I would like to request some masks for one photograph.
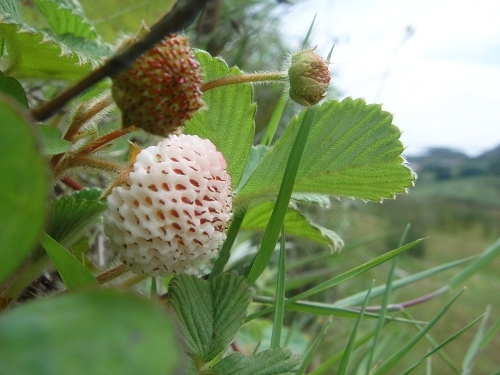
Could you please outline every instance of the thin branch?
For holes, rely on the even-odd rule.
[[[72,99],[104,78],[115,75],[119,73],[131,65],[141,54],[150,49],[159,42],[167,35],[171,33],[175,33],[185,28],[191,24],[199,13],[210,0],[179,0],[169,13],[168,13],[152,27],[149,33],[128,48],[118,53],[110,59],[102,66],[92,72],[80,81],[46,103],[32,110],[31,113],[35,120],[42,121],[48,118]]]

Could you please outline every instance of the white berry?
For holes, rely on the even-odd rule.
[[[154,276],[164,276],[187,271],[202,261],[214,257],[226,236],[225,232],[232,215],[231,179],[227,171],[227,164],[223,156],[209,140],[190,135],[172,135],[156,145],[146,148],[139,153],[127,181],[123,185],[114,188],[108,198],[108,209],[105,215],[105,233],[110,239],[114,248],[121,256],[125,265],[134,272]]]

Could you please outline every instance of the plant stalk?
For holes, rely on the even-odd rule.
[[[279,72],[267,72],[263,73],[256,73],[246,74],[234,76],[225,77],[217,79],[204,83],[201,88],[201,91],[205,92],[214,88],[230,85],[236,84],[247,83],[270,82],[275,81],[287,81],[288,77],[285,73]]]

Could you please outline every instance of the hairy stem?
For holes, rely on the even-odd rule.
[[[64,176],[61,181],[66,185],[71,188],[78,191],[83,189],[85,187],[78,182],[67,176]]]
[[[104,284],[124,274],[128,271],[123,264],[121,264],[117,266],[108,270],[101,274],[96,277],[97,280],[100,285]]]
[[[246,74],[235,76],[225,77],[217,79],[204,83],[201,88],[203,92],[219,87],[229,85],[245,83],[269,82],[272,81],[285,81],[288,79],[286,74],[279,72],[270,72],[266,73],[258,73]]]

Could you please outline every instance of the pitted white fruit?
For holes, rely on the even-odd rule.
[[[187,271],[202,261],[212,258],[217,254],[219,247],[226,237],[226,229],[232,217],[231,179],[227,171],[227,164],[223,156],[210,141],[191,135],[172,135],[156,145],[146,148],[139,153],[127,181],[122,185],[114,188],[108,198],[108,209],[105,215],[105,233],[110,239],[114,248],[121,256],[125,265],[135,273],[153,276],[164,276]]]

